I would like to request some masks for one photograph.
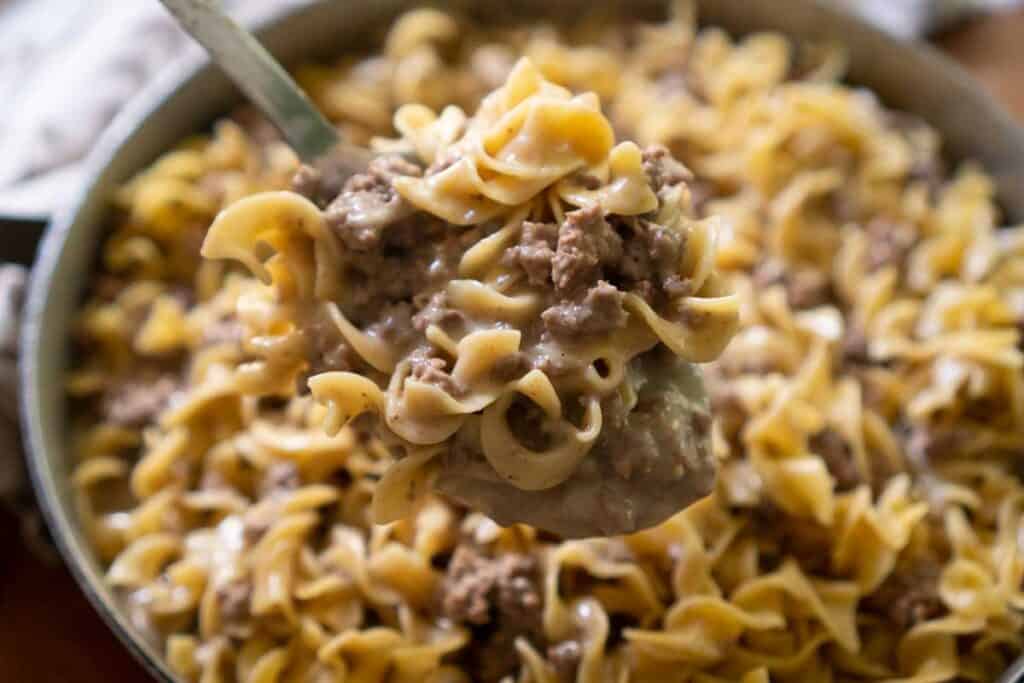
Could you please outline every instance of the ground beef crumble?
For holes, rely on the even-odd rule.
[[[220,611],[220,616],[226,631],[230,635],[241,635],[245,625],[249,621],[250,613],[250,603],[252,591],[251,581],[246,580],[234,580],[216,589],[216,596]]]
[[[759,288],[765,288],[777,285],[783,286],[788,304],[794,309],[799,310],[818,307],[829,303],[834,299],[829,275],[816,268],[791,264],[785,264],[778,260],[768,259],[759,264],[755,269],[752,278],[754,284]]]
[[[558,239],[558,226],[553,223],[542,223],[523,221],[520,242],[508,249],[503,258],[505,264],[520,267],[526,275],[529,283],[535,285],[544,285],[551,281],[552,264]]]
[[[559,230],[556,250],[552,262],[552,275],[556,290],[563,295],[571,295],[588,287],[601,277],[601,267],[615,265],[622,257],[622,238],[616,233],[605,219],[602,208],[598,205],[593,206],[568,213]]]
[[[546,328],[554,337],[564,339],[578,338],[583,336],[604,334],[625,324],[627,315],[623,306],[624,294],[613,286],[600,280],[596,285],[590,288],[582,298],[577,301],[565,301],[545,310],[541,316]]]
[[[113,382],[105,392],[100,402],[100,409],[105,419],[121,426],[138,428],[150,423],[161,413],[182,384],[175,375],[166,374],[148,379],[133,379],[127,378]]]
[[[657,193],[665,187],[672,187],[692,179],[693,175],[684,165],[675,159],[667,148],[661,145],[652,145],[645,148],[642,152],[642,159],[643,169],[650,181],[653,190]]]
[[[869,270],[873,271],[890,266],[902,269],[917,239],[915,229],[905,222],[879,217],[868,222],[864,229],[868,239],[868,253],[867,257]]]
[[[897,568],[873,593],[864,599],[865,606],[870,610],[883,615],[900,629],[905,631],[922,622],[940,617],[948,611],[938,592],[938,582],[941,571],[942,564],[930,558],[921,558],[905,567]]]
[[[433,357],[426,357],[419,356],[411,358],[411,378],[429,384],[433,384],[451,396],[457,398],[465,394],[466,389],[463,385],[453,378],[447,369],[447,364],[444,359]]]
[[[540,618],[543,597],[539,585],[540,571],[537,559],[533,556],[511,553],[489,558],[473,547],[463,545],[456,549],[441,585],[439,598],[442,613],[454,622],[474,627],[474,639],[477,644],[472,650],[474,670],[482,681],[497,681],[516,670],[519,658],[513,645],[517,637],[524,637],[536,641],[542,640]]]
[[[345,183],[341,193],[328,205],[324,216],[328,225],[339,237],[347,248],[357,252],[366,252],[375,248],[383,242],[394,244],[408,242],[410,238],[403,239],[404,233],[412,232],[401,225],[414,216],[414,210],[395,190],[392,181],[395,176],[422,176],[422,169],[399,157],[382,157],[372,161],[365,173],[354,175]]]
[[[854,460],[852,449],[841,434],[835,428],[827,427],[809,438],[809,447],[811,452],[821,457],[834,480],[836,491],[843,492],[853,489],[863,481],[861,474]]]

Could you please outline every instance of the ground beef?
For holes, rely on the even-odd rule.
[[[424,332],[430,325],[435,325],[449,332],[460,331],[465,327],[467,321],[464,313],[447,306],[447,294],[444,290],[434,294],[429,300],[427,304],[412,317],[412,324],[417,331]]]
[[[787,301],[791,308],[799,310],[817,307],[829,303],[833,297],[829,275],[813,267],[792,265],[788,266],[780,261],[772,259],[763,261],[755,268],[752,279],[756,287],[761,289],[781,284],[785,289]]]
[[[888,620],[902,630],[907,630],[922,622],[940,617],[948,611],[938,592],[938,582],[941,571],[941,563],[930,558],[921,558],[906,567],[898,568],[880,585],[876,591],[864,599],[864,604],[867,609],[886,616]]]
[[[561,339],[577,339],[585,336],[605,334],[625,324],[627,315],[623,307],[624,294],[607,282],[599,281],[595,286],[591,287],[579,301],[564,301],[548,308],[541,315],[545,328],[553,337]]]
[[[862,483],[862,476],[854,461],[852,450],[843,437],[838,431],[829,426],[810,437],[809,444],[810,451],[821,457],[834,480],[836,491],[843,492],[850,490]]]
[[[542,595],[539,585],[539,564],[533,556],[510,553],[489,558],[470,546],[460,546],[454,553],[440,588],[440,603],[443,614],[454,622],[469,625],[474,628],[474,646],[468,653],[475,660],[467,663],[482,681],[497,681],[516,670],[519,660],[514,645],[518,636],[540,641]]]
[[[296,172],[292,179],[291,186],[292,191],[304,196],[323,208],[322,183],[322,173],[317,169],[307,164],[303,164]],[[338,193],[335,193],[328,201],[336,197]]]
[[[637,290],[640,295],[651,301],[659,289],[673,299],[691,293],[692,287],[689,282],[681,279],[678,274],[679,265],[685,245],[685,237],[676,231],[643,219],[638,219],[622,229],[628,236],[624,243],[622,259],[618,266],[617,273],[628,290]]]
[[[615,474],[626,481],[642,476],[654,470],[658,462],[671,463],[676,462],[683,472],[696,468],[682,445],[683,442],[707,443],[712,419],[706,409],[689,405],[686,399],[675,392],[655,391],[650,384],[641,388],[634,405],[627,404],[620,392],[612,392],[601,401],[602,429],[593,452],[607,458]],[[655,367],[657,355],[670,352],[655,349],[645,356],[643,361]]]
[[[821,576],[827,576],[831,569],[832,546],[834,539],[832,531],[811,519],[790,516],[771,501],[764,500],[751,510],[758,533],[777,541],[778,560],[789,558],[795,559],[805,571]],[[763,567],[765,571],[775,567]]]
[[[552,223],[541,223],[524,221],[522,225],[521,236],[518,244],[508,249],[503,258],[505,264],[521,268],[531,285],[544,285],[550,282],[552,270],[552,264],[558,239],[558,226]]]
[[[399,157],[383,157],[373,160],[365,173],[354,175],[346,181],[342,190],[326,209],[325,216],[328,225],[339,237],[348,249],[358,252],[368,252],[384,244],[399,246],[410,246],[416,242],[415,228],[408,224],[417,222],[413,208],[395,190],[392,181],[395,176],[420,176],[423,170]]]
[[[953,455],[969,439],[969,433],[965,428],[917,426],[911,430],[905,444],[906,453],[912,466],[919,469],[928,469],[931,462],[941,458],[946,455]]]
[[[570,296],[593,286],[601,277],[602,267],[618,263],[622,255],[622,240],[605,219],[599,204],[567,214],[563,223],[559,229],[556,252],[552,260],[552,276],[557,291],[564,296]]]
[[[226,628],[236,628],[243,625],[248,621],[250,614],[250,602],[252,591],[252,584],[246,580],[236,580],[219,587],[216,591],[216,596],[220,611],[220,616]]]
[[[416,380],[436,386],[451,396],[457,398],[465,394],[466,389],[463,385],[453,378],[446,368],[447,364],[443,359],[419,356],[411,358],[411,377]]]
[[[864,227],[868,237],[868,250],[867,257],[869,270],[874,271],[886,267],[891,266],[901,269],[905,266],[907,258],[916,241],[916,233],[914,227],[904,222],[881,217],[872,220]]]
[[[302,483],[299,471],[295,463],[287,460],[273,462],[264,473],[259,488],[260,497],[266,497],[294,490],[300,487]]]
[[[303,335],[306,342],[306,352],[310,375],[314,375],[329,371],[350,371],[358,367],[358,360],[356,355],[344,339],[334,322],[326,316],[317,315],[302,328]]]
[[[661,145],[652,145],[647,147],[642,151],[643,169],[650,181],[652,188],[656,193],[665,187],[672,187],[692,179],[693,175],[687,168],[673,157],[667,148]]]
[[[379,319],[367,327],[366,332],[371,335],[386,342],[394,348],[399,349],[405,349],[411,344],[415,336],[415,329],[412,322],[413,312],[413,306],[406,302],[399,303],[387,306],[381,311]]]
[[[549,647],[547,651],[547,658],[555,672],[557,680],[561,683],[571,683],[576,680],[576,675],[583,652],[581,644],[576,640],[566,640]]]
[[[138,428],[151,423],[167,405],[171,398],[180,387],[180,381],[173,375],[166,374],[146,379],[137,380],[128,378],[115,381],[106,390],[100,402],[100,410],[105,419],[121,426]]]
[[[843,362],[847,364],[858,365],[868,365],[871,361],[869,343],[866,335],[863,329],[859,327],[851,327],[846,333],[841,342],[840,350]]]

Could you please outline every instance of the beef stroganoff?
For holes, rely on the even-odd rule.
[[[842,85],[843,54],[763,33],[736,40],[713,28],[697,31],[688,5],[663,24],[603,23],[560,32],[543,24],[492,31],[430,9],[400,17],[379,55],[298,70],[300,81],[349,137],[386,154],[346,191],[325,174],[305,169],[259,120],[243,112],[165,156],[126,185],[76,332],[82,352],[68,381],[75,407],[76,486],[83,525],[134,621],[163,647],[169,665],[186,681],[621,681],[992,680],[1022,648],[1021,484],[1017,459],[1024,442],[1019,322],[1023,317],[1020,230],[999,226],[990,179],[970,164],[947,174],[933,132],[922,121],[885,109],[869,93]],[[707,415],[670,389],[693,379],[688,360],[708,361],[718,349],[664,325],[707,329],[679,311],[709,306],[713,320],[729,305],[729,291],[739,300],[740,332],[704,374],[714,410],[710,438],[719,473],[712,495],[654,527],[617,538],[562,541],[530,525],[501,526],[442,497],[388,495],[388,481],[419,496],[434,475],[441,490],[516,489],[515,507],[532,509],[562,472],[516,488],[486,454],[477,409],[420,421],[408,393],[390,392],[384,378],[401,377],[431,408],[467,403],[514,385],[486,404],[530,453],[578,440],[599,408],[602,432],[579,462],[608,461],[625,482],[644,461],[614,455],[662,451],[679,434],[664,415]],[[510,86],[571,104],[578,122],[604,110],[612,127],[532,162],[546,169],[524,182],[496,152],[519,140],[494,130],[491,158],[466,158],[465,140],[486,94]],[[578,330],[607,335],[607,324],[647,341],[630,354],[610,354],[609,344],[562,372],[590,383],[570,393],[557,379],[541,338],[576,349]],[[555,274],[562,231],[585,236],[617,234],[622,252],[590,241],[596,261],[562,297],[530,286]],[[223,229],[226,249],[243,247],[255,223],[267,244],[235,252],[256,276],[198,254]],[[340,387],[353,373],[373,382],[361,407]],[[687,235],[667,248],[637,216]],[[532,321],[532,325],[483,325],[483,308]],[[553,385],[563,412],[541,401],[541,374]],[[501,372],[478,372],[504,348]],[[466,341],[481,331],[494,336],[476,350]],[[369,407],[369,414],[340,429],[346,417]],[[557,125],[521,118],[550,135]],[[565,176],[570,152],[585,159]],[[347,249],[332,254],[327,230]],[[457,370],[477,350],[481,365]],[[675,274],[662,265],[686,254]],[[315,294],[321,306],[293,305]],[[424,340],[447,353],[426,355]]]
[[[375,522],[390,523],[411,514],[440,474],[445,492],[504,524],[528,522],[563,536],[617,535],[655,525],[710,492],[714,476],[708,411],[695,370],[662,401],[650,376],[686,374],[682,361],[713,361],[729,341],[738,321],[738,304],[713,267],[715,220],[692,218],[686,171],[662,146],[641,150],[630,141],[617,144],[595,93],[575,95],[548,80],[524,57],[470,119],[456,106],[437,114],[419,105],[404,105],[394,116],[403,139],[376,145],[417,158],[384,155],[334,193],[321,171],[306,166],[296,184],[308,197],[288,192],[263,193],[237,201],[218,215],[203,244],[204,257],[237,259],[270,287],[238,302],[238,314],[257,359],[238,370],[247,392],[290,397],[307,378],[314,400],[327,407],[325,425],[330,434],[363,415],[399,457],[376,486],[372,508]]]

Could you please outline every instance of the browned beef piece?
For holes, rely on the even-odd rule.
[[[578,640],[566,640],[549,647],[547,651],[547,658],[555,672],[557,679],[560,683],[571,683],[575,681],[578,667],[584,650]]]
[[[962,427],[942,426],[929,426],[923,425],[912,428],[905,444],[906,453],[912,465],[921,469],[928,469],[930,463],[945,456],[956,455],[958,449],[962,447],[969,437],[968,429]]]
[[[273,462],[266,470],[260,483],[260,497],[265,497],[294,490],[300,487],[302,483],[299,471],[295,463],[287,460]]]
[[[797,310],[817,307],[829,303],[832,298],[832,290],[829,276],[816,268],[796,265],[788,266],[777,260],[769,259],[762,262],[755,270],[752,278],[755,285],[760,288],[764,288],[776,285],[782,285],[786,292],[787,301],[792,308]]]
[[[845,363],[856,365],[865,365],[871,362],[869,345],[867,337],[863,329],[856,327],[852,327],[846,331],[841,343],[841,350],[842,358]]]
[[[876,591],[864,599],[864,604],[867,609],[885,616],[902,630],[907,630],[924,621],[940,617],[948,611],[938,592],[938,582],[941,571],[941,563],[931,558],[919,558],[907,566],[897,568],[879,587]]]
[[[471,651],[473,669],[482,681],[497,681],[515,670],[518,665],[518,657],[514,645],[516,637],[540,640],[540,618],[542,595],[539,585],[540,572],[537,560],[532,556],[510,553],[489,558],[470,546],[459,546],[452,557],[440,589],[440,603],[443,614],[453,621],[475,627],[476,641]]]
[[[752,511],[752,520],[755,524],[755,533],[777,540],[777,560],[788,558],[796,560],[804,570],[820,576],[828,575],[831,567],[831,552],[834,539],[831,530],[812,520],[789,515],[770,500],[762,500]],[[767,571],[775,567],[761,567]]]
[[[465,394],[466,388],[452,377],[446,368],[446,363],[442,358],[415,356],[410,359],[411,365],[411,377],[419,381],[435,385],[450,395],[457,398]]]
[[[303,164],[296,172],[291,181],[291,187],[292,191],[304,196],[323,208],[323,188],[322,183],[323,179],[322,174],[317,168],[307,164]],[[337,196],[337,192],[333,196],[327,199],[329,202],[335,196]]]
[[[380,313],[378,320],[367,327],[367,332],[372,335],[387,342],[397,349],[405,349],[412,343],[416,336],[412,320],[413,312],[413,306],[406,302],[401,302],[386,306]]]
[[[558,239],[558,226],[552,223],[538,223],[524,220],[522,227],[522,233],[518,244],[508,249],[503,258],[505,264],[521,267],[531,285],[544,285],[550,282],[552,270],[552,264]]]
[[[868,236],[868,267],[872,271],[891,266],[901,269],[905,266],[907,258],[916,241],[916,234],[913,227],[904,222],[882,217],[871,220],[864,228]]]
[[[605,219],[601,206],[595,205],[567,214],[559,230],[556,252],[552,260],[552,275],[556,290],[563,296],[575,294],[593,286],[601,278],[602,266],[615,265],[622,257],[622,239]]]
[[[423,170],[399,157],[381,157],[372,161],[366,172],[353,176],[346,181],[342,190],[326,209],[325,217],[328,225],[339,237],[348,249],[358,252],[368,252],[383,244],[398,246],[413,246],[417,237],[415,227],[416,220],[414,208],[401,197],[394,188],[392,181],[395,176],[420,176]]]
[[[451,559],[441,589],[441,604],[443,613],[455,622],[481,625],[497,620],[507,620],[521,626],[524,632],[534,629],[538,623],[541,594],[538,586],[539,570],[536,559],[531,556],[510,553],[491,558],[468,546],[460,546]]]
[[[862,482],[862,478],[854,460],[852,450],[840,433],[832,427],[827,427],[811,436],[809,443],[810,450],[822,458],[830,474],[835,481],[836,491],[843,492],[853,489]]]
[[[626,289],[635,290],[646,299],[651,300],[658,288],[671,298],[688,295],[691,291],[690,284],[678,276],[680,260],[685,246],[685,237],[674,230],[643,219],[638,219],[626,230],[628,236],[624,243],[623,257],[618,266],[618,273],[622,278]]]
[[[306,343],[310,375],[314,375],[329,371],[350,371],[357,367],[358,363],[357,356],[344,339],[334,322],[328,316],[316,315],[304,326],[303,333]]]
[[[650,181],[652,188],[656,193],[664,187],[671,187],[692,179],[693,175],[685,166],[673,158],[668,149],[661,145],[652,145],[647,147],[642,151],[643,169]]]
[[[465,325],[467,321],[464,313],[447,305],[447,294],[444,290],[433,294],[425,306],[418,311],[412,318],[412,324],[417,331],[424,332],[430,325],[436,325],[449,332],[460,331]]]
[[[230,582],[216,589],[216,597],[220,610],[220,616],[225,630],[229,635],[244,636],[250,617],[250,605],[252,590],[252,583],[246,579],[239,579]]]
[[[105,419],[125,427],[141,427],[153,422],[180,387],[180,380],[172,375],[167,374],[144,379],[136,379],[126,378],[115,381],[105,392],[100,403],[101,412]]]
[[[564,339],[580,338],[590,335],[601,335],[624,325],[627,317],[623,305],[624,294],[605,281],[599,281],[595,286],[591,287],[579,301],[564,301],[545,310],[541,316],[547,331],[554,337]]]

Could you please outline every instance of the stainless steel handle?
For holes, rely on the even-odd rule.
[[[254,104],[262,110],[281,131],[285,138],[303,161],[313,162],[339,145],[338,132],[314,105],[285,70],[253,36],[225,14],[216,0],[160,0],[163,4],[189,34],[206,49],[213,59]]]

